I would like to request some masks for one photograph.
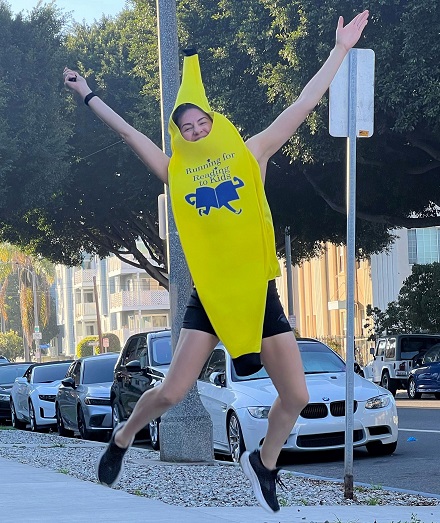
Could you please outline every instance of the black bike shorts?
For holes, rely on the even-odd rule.
[[[286,317],[280,301],[276,286],[275,279],[268,282],[262,338],[268,338],[281,333],[293,331]],[[196,289],[194,288],[189,299],[183,320],[183,328],[197,330],[209,333],[217,337],[217,335],[211,323],[201,302]],[[260,358],[260,354],[252,353],[241,356],[233,360],[236,373],[240,376],[249,375],[259,370],[262,366]],[[224,314],[228,314],[227,310]]]

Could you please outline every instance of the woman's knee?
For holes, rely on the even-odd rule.
[[[297,389],[284,397],[280,396],[280,400],[285,410],[286,410],[297,416],[301,411],[302,409],[306,407],[309,401],[309,396],[308,391],[306,387]]]
[[[171,386],[166,386],[164,382],[158,389],[158,400],[161,406],[166,410],[174,406],[184,399],[189,390],[183,390],[183,389]]]

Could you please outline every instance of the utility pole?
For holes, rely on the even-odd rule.
[[[99,353],[103,353],[102,338],[101,318],[100,315],[99,304],[97,288],[96,280],[96,276],[93,276],[93,285],[95,302],[97,321],[98,337],[99,349]]]
[[[211,419],[201,403],[196,385],[194,385],[184,400],[170,410],[162,417],[160,425],[160,457],[162,461],[183,462],[213,462],[213,440]],[[157,16],[161,101],[163,149],[167,155],[171,156],[171,148],[168,130],[168,121],[173,109],[179,87],[179,77],[176,4],[176,0],[156,0]],[[170,306],[173,351],[175,350],[183,319],[184,312],[191,290],[191,279],[182,249],[171,209],[169,193],[167,198],[168,236],[168,254]]]

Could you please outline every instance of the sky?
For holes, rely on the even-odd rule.
[[[67,12],[72,12],[73,19],[78,22],[85,21],[90,24],[96,19],[100,19],[102,14],[114,16],[123,10],[125,6],[125,0],[55,0],[57,6]],[[22,11],[29,11],[37,5],[39,0],[7,0],[14,13]],[[51,2],[43,0],[43,4]]]

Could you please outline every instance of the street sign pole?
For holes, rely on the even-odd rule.
[[[347,137],[347,185],[346,189],[347,223],[346,311],[346,391],[345,414],[346,420],[345,441],[344,478],[344,498],[353,499],[353,465],[354,393],[354,350],[355,328],[355,303],[356,229],[356,137],[366,138],[373,134],[374,111],[374,52],[366,49],[351,49],[341,66],[330,87],[330,135]]]

